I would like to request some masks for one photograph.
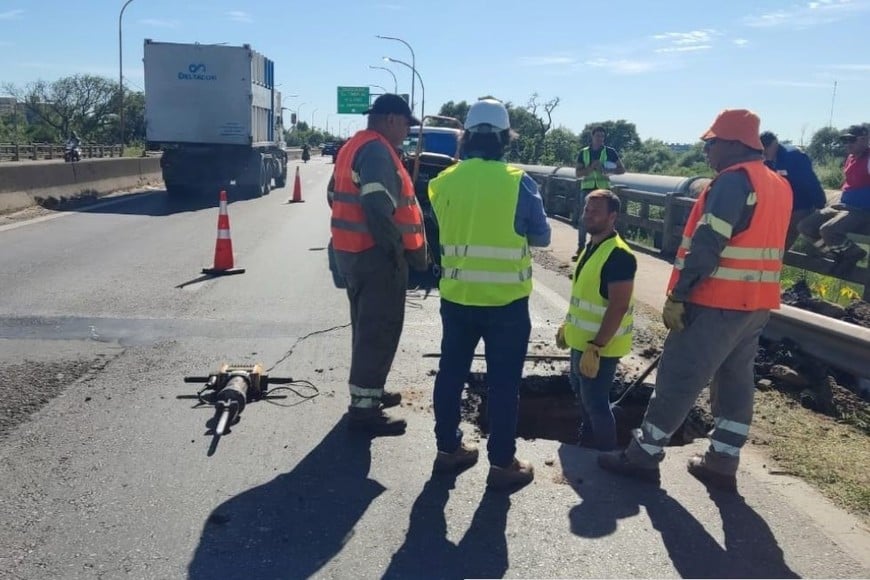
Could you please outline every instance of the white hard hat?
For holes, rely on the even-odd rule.
[[[464,125],[465,129],[473,132],[477,131],[484,132],[493,132],[502,131],[510,129],[510,124],[508,112],[506,108],[500,101],[493,99],[481,99],[470,106]]]

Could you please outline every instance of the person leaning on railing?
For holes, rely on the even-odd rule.
[[[825,207],[827,200],[824,190],[816,174],[813,169],[812,162],[808,155],[796,147],[779,143],[777,136],[769,131],[765,131],[759,136],[764,149],[765,164],[782,176],[789,182],[793,193],[793,208],[785,244],[786,251],[792,246],[799,234],[797,227],[798,223],[818,210]]]
[[[847,237],[848,233],[862,230],[870,225],[870,146],[868,146],[868,128],[863,125],[853,125],[840,134],[841,141],[845,142],[849,154],[844,165],[845,178],[839,203],[824,208],[804,219],[798,225],[799,232],[811,241],[810,253],[833,260],[835,264],[831,272],[836,275],[846,273],[865,256],[866,252]]]

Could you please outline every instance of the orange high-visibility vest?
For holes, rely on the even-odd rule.
[[[402,182],[402,190],[392,218],[402,234],[404,248],[411,251],[420,249],[425,242],[422,213],[417,203],[412,180],[392,146],[380,133],[370,130],[364,130],[357,133],[340,149],[336,161],[334,191],[332,206],[331,228],[334,250],[358,253],[371,248],[376,244],[368,229],[361,203],[362,192],[359,185],[359,178],[354,172],[352,166],[356,154],[362,146],[374,140],[381,141],[390,153]],[[384,189],[380,186],[374,186],[379,190]]]
[[[786,234],[792,208],[792,194],[790,186],[784,178],[767,168],[761,160],[735,164],[720,172],[741,170],[747,173],[752,189],[746,204],[756,206],[748,228],[730,238],[720,257],[718,266],[712,274],[693,288],[687,300],[692,303],[710,307],[745,311],[778,309],[780,305],[780,275]],[[705,203],[712,181],[695,202],[684,229],[682,242],[678,250],[668,286],[669,293],[676,284],[686,256],[691,251],[692,237],[699,223],[711,225],[715,231],[718,224],[715,216],[705,213]]]

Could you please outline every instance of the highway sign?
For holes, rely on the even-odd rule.
[[[337,114],[360,114],[365,112],[369,108],[370,98],[369,87],[345,87],[339,86],[337,89]]]

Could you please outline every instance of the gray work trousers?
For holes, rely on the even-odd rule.
[[[741,311],[712,308],[686,303],[686,328],[679,332],[672,331],[668,334],[658,369],[655,389],[642,423],[626,451],[629,460],[650,468],[664,458],[664,448],[674,433],[684,421],[702,390],[710,381],[710,396],[715,426],[709,435],[710,445],[705,458],[710,468],[728,475],[736,474],[740,451],[746,440],[752,419],[755,385],[754,363],[762,330],[769,319],[769,310]]]
[[[840,248],[851,244],[845,234],[861,231],[870,225],[870,211],[835,204],[835,205],[823,208],[803,219],[797,226],[800,233],[815,241],[821,239],[828,248]]]
[[[349,301],[352,330],[352,354],[349,381],[351,407],[370,408],[378,406],[397,349],[403,328],[408,277],[408,264],[403,258],[398,266],[385,260],[383,267],[344,273]]]

